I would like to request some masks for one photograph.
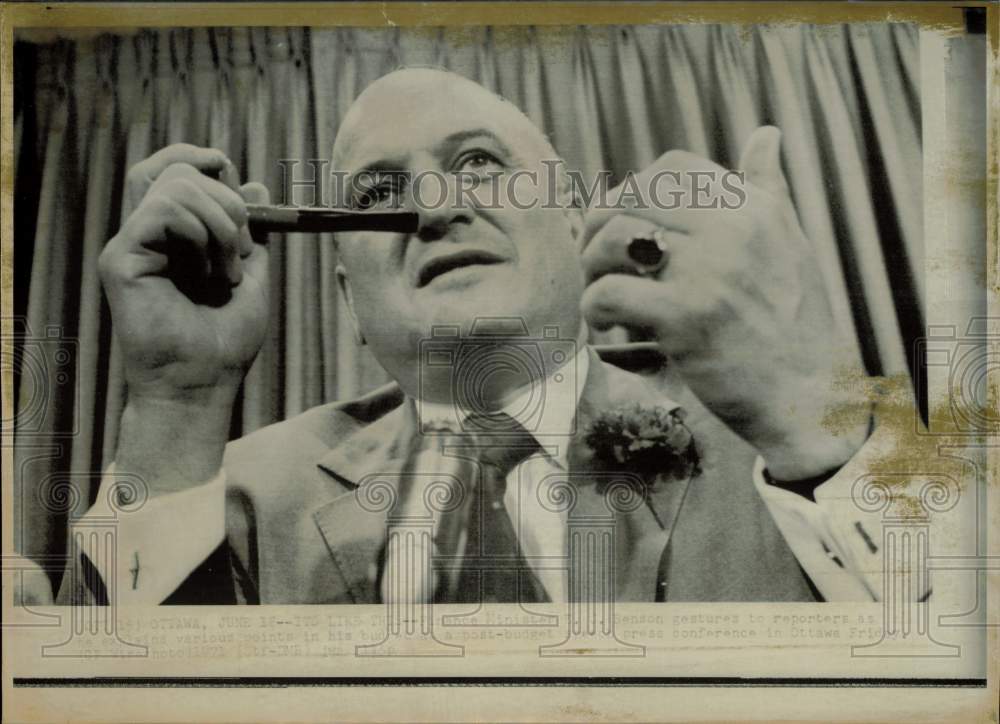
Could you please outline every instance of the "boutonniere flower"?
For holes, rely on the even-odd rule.
[[[609,470],[637,473],[651,491],[658,480],[679,480],[698,475],[700,471],[700,455],[694,436],[684,423],[684,412],[680,409],[669,410],[663,407],[649,407],[638,404],[606,410],[592,420],[584,438],[594,455],[595,462]]]

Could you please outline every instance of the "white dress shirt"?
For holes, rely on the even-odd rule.
[[[815,501],[766,483],[763,460],[758,457],[753,472],[753,482],[798,561],[827,601],[868,601],[880,599],[882,558],[873,540],[881,540],[879,520],[865,515],[851,500],[851,486],[863,472],[867,461],[880,450],[878,427],[872,439],[837,474],[814,490]],[[118,555],[114,557],[117,579],[116,595],[119,604],[154,604],[162,602],[225,538],[225,473],[222,469],[212,480],[190,489],[153,498],[135,512],[119,513]],[[503,409],[524,424],[538,439],[541,450],[526,459],[508,476],[504,502],[519,537],[520,548],[553,602],[564,602],[567,595],[566,571],[551,562],[565,560],[567,543],[565,515],[542,507],[537,484],[553,472],[565,471],[567,451],[577,405],[588,373],[589,357],[585,345],[570,364],[576,364],[576,373],[546,379],[544,406],[526,404],[534,391],[528,388]],[[466,414],[453,406],[416,401],[420,423],[459,426]],[[97,502],[83,518],[115,515],[108,503],[108,487],[114,483],[113,465],[102,481]],[[107,582],[109,565],[103,555],[91,560]],[[520,526],[514,518],[520,510]],[[534,415],[529,421],[518,418]]]
[[[568,584],[566,572],[560,562],[567,560],[566,513],[553,511],[539,501],[546,499],[544,492],[537,491],[539,483],[555,472],[567,471],[568,444],[571,438],[576,411],[589,370],[590,359],[587,348],[583,345],[577,355],[554,376],[514,396],[502,410],[523,424],[537,440],[541,449],[524,460],[507,475],[504,504],[515,530],[520,532],[519,543],[522,553],[552,601],[565,601]],[[422,426],[440,426],[458,431],[469,412],[453,405],[416,401],[417,416]],[[544,389],[544,400],[537,394]]]

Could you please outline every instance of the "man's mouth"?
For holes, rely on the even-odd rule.
[[[493,265],[502,263],[507,260],[500,256],[489,252],[477,250],[467,250],[438,256],[423,263],[418,273],[417,287],[421,288],[429,284],[436,279],[451,272],[473,266],[482,265]]]

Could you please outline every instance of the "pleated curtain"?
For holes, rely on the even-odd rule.
[[[732,168],[753,128],[772,123],[783,129],[783,162],[803,226],[819,253],[839,324],[856,332],[872,374],[906,373],[923,317],[920,121],[918,31],[905,23],[843,26],[671,26],[426,29],[175,29],[15,44],[15,313],[24,348],[14,363],[17,416],[15,536],[22,553],[34,556],[64,551],[65,517],[90,505],[101,469],[113,458],[124,395],[122,368],[96,272],[97,257],[135,201],[121,198],[126,169],[165,144],[184,142],[221,148],[238,165],[243,179],[263,181],[277,199],[283,186],[280,159],[326,159],[347,106],[368,83],[402,65],[442,66],[466,75],[514,102],[548,135],[567,162],[590,178],[606,169],[616,178],[643,168],[669,149],[687,149]],[[268,338],[244,385],[231,430],[235,437],[327,401],[352,397],[388,379],[367,350],[356,345],[335,285],[335,250],[326,236],[310,236],[270,247],[272,306]],[[307,177],[312,170],[299,163],[295,172]]]

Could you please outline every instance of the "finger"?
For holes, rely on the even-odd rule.
[[[242,196],[247,203],[266,205],[270,203],[269,190],[264,184],[257,182],[249,182],[240,186],[240,192]]]
[[[666,242],[667,248],[665,254],[669,257],[677,246],[684,243],[687,237],[677,232],[669,232],[645,219],[631,214],[620,214],[608,222],[593,238],[585,250],[581,259],[588,284],[605,275],[614,273],[637,274],[644,271],[640,264],[630,257],[628,249],[632,239],[639,237],[649,237],[656,232],[658,237]]]
[[[183,143],[178,143],[166,147],[156,152],[133,168],[137,180],[145,179],[152,183],[170,166],[176,164],[187,164],[206,174],[215,175],[220,173],[229,161],[225,154],[220,150],[212,148],[205,148]]]
[[[240,187],[240,194],[247,204],[266,205],[270,204],[270,199],[269,192],[266,186],[258,182],[249,182]],[[249,225],[244,225],[241,229],[241,237],[240,250],[241,256],[246,256],[252,253],[254,240],[249,229]],[[257,239],[258,243],[262,244],[266,242],[266,231],[263,238]]]
[[[211,264],[207,251],[210,235],[209,230],[195,214],[171,197],[159,194],[144,201],[143,213],[138,213],[131,217],[123,230],[132,242],[154,253],[132,255],[132,259],[140,259],[138,267],[128,267],[125,274],[130,277],[164,273],[169,266],[180,267],[194,271],[201,279],[211,274]],[[182,259],[181,263],[170,263],[173,258]]]
[[[172,197],[158,194],[147,199],[142,208],[143,213],[136,213],[128,223],[128,235],[142,246],[160,250],[163,244],[172,238],[190,242],[199,248],[207,248],[211,233],[198,216]]]
[[[663,324],[663,316],[670,311],[666,308],[672,302],[671,285],[658,281],[629,275],[611,274],[601,278],[586,289],[582,298],[581,307],[586,320],[595,330],[605,330],[616,325],[620,325],[636,329],[651,328],[658,333]]]
[[[738,222],[730,213],[720,213],[718,209],[698,208],[680,208],[672,209],[636,207],[628,210],[628,216],[638,219],[647,224],[646,228],[652,225],[661,228],[669,239],[686,241],[694,237],[702,238],[715,236],[722,225],[730,226]],[[588,213],[583,248],[586,249],[603,227],[622,212],[609,213],[602,211]]]
[[[693,211],[682,209],[669,209],[653,207],[636,206],[625,209],[593,209],[587,212],[584,218],[584,228],[582,234],[582,247],[585,251],[597,234],[617,217],[625,215],[645,220],[646,228],[651,223],[673,233],[689,235],[695,233],[703,222]]]
[[[664,213],[659,225],[678,232],[691,233],[706,223],[706,215],[698,212],[704,209],[688,208],[694,204],[678,202],[678,198],[690,200],[706,184],[714,186],[728,173],[725,168],[711,160],[690,152],[681,150],[672,150],[665,153],[635,176],[633,180],[624,182],[610,191],[608,195],[608,204],[602,208],[593,208],[587,213],[582,240],[584,247],[603,225],[615,214],[634,209],[651,209]]]
[[[207,250],[207,254],[216,272],[224,276],[234,285],[240,282],[242,275],[239,252],[239,227],[237,222],[246,223],[245,207],[241,217],[234,221],[232,211],[225,208],[218,198],[221,188],[226,194],[235,195],[233,192],[217,181],[200,175],[193,178],[177,178],[169,182],[169,186],[164,186],[162,193],[170,195],[198,217],[207,228],[212,236]],[[244,204],[240,197],[237,203]]]
[[[239,194],[240,186],[240,179],[238,170],[235,165],[231,161],[227,159],[225,164],[218,174],[218,178],[222,183],[235,192]]]
[[[667,283],[646,278],[620,275],[607,275],[588,287],[583,296],[581,307],[587,322],[599,331],[617,325],[637,330],[651,331],[665,353],[677,359],[693,353],[709,353],[721,315],[729,314],[727,305],[709,288],[700,283],[676,281]]]
[[[656,170],[650,168],[638,176],[634,188],[641,189],[640,201],[636,203],[636,194],[620,197],[612,195],[607,206],[591,208],[585,215],[582,236],[582,248],[586,248],[596,234],[615,217],[624,213],[651,219],[658,226],[676,233],[689,234],[695,233],[706,221],[701,209],[691,209],[684,200],[690,197],[691,189],[684,185],[686,177],[680,171]],[[681,152],[671,152],[673,159]]]
[[[187,164],[174,164],[164,171],[154,186],[154,190],[179,179],[196,187],[201,194],[222,208],[232,223],[227,223],[209,210],[213,207],[200,204],[187,206],[197,213],[200,208],[210,215],[204,219],[219,244],[218,248],[209,248],[209,255],[213,262],[225,277],[233,284],[238,284],[242,276],[240,261],[242,241],[240,229],[246,225],[247,218],[246,203],[240,194],[222,182],[208,177]],[[190,190],[185,187],[185,193]]]
[[[188,179],[210,196],[222,207],[238,227],[246,221],[246,203],[240,193],[221,181],[206,175],[189,164],[183,163],[176,163],[165,169],[150,191],[154,191],[164,184],[179,178]]]
[[[756,129],[749,137],[740,158],[739,168],[744,171],[748,182],[780,197],[788,196],[789,190],[781,164],[781,131],[773,126],[763,126]]]
[[[689,151],[678,149],[674,149],[664,153],[655,161],[642,171],[642,175],[650,175],[662,169],[669,169],[685,174],[695,171],[701,171],[723,173],[727,170],[712,160]]]
[[[178,285],[182,289],[191,290],[195,288],[190,284],[212,279],[214,268],[218,269],[218,262],[213,262],[210,243],[211,235],[208,229],[198,217],[181,205],[166,221],[164,227],[164,236],[172,246],[168,253],[168,265],[174,278],[180,277],[183,283]],[[176,243],[180,240],[190,242],[186,245]]]
[[[268,249],[266,246],[259,244],[254,244],[250,255],[242,260],[244,272],[244,280],[240,284],[245,284],[247,279],[252,279],[256,281],[259,288],[266,294],[268,284],[269,272]]]
[[[224,154],[217,149],[203,148],[187,144],[174,144],[160,150],[131,167],[127,173],[123,201],[124,218],[128,217],[139,205],[149,189],[159,176],[172,164],[183,163],[209,174],[213,174],[223,167],[227,160]]]
[[[583,296],[581,307],[588,324],[596,330],[604,330],[617,325],[640,331],[650,331],[667,354],[677,358],[706,348],[709,342],[704,325],[697,323],[697,312],[692,301],[698,290],[676,282],[666,283],[639,277],[620,275],[607,275],[588,287]]]
[[[243,272],[241,259],[249,252],[244,252],[244,236],[246,232],[248,218],[245,200],[240,192],[238,172],[233,164],[227,161],[224,169],[220,172],[218,181],[198,173],[196,181],[222,207],[232,220],[236,227],[235,243],[231,244],[228,238],[220,239],[220,253],[214,257],[223,265],[226,277],[235,285],[241,283]]]

